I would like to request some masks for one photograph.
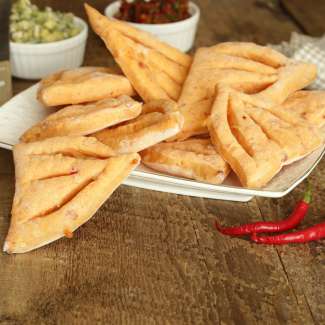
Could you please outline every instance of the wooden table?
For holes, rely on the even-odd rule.
[[[216,218],[224,224],[231,225],[254,220],[269,219],[279,219],[287,215],[301,196],[305,185],[301,185],[291,193],[280,199],[255,198],[247,203],[226,202],[161,193],[124,186],[120,187],[89,222],[78,230],[72,240],[62,239],[50,245],[27,254],[12,256],[1,254],[0,259],[0,324],[213,324],[325,324],[325,260],[324,241],[303,245],[293,245],[275,248],[255,245],[244,239],[232,239],[218,234],[213,228],[213,223]],[[228,40],[253,41],[264,44],[288,40],[292,31],[304,31],[316,36],[325,31],[325,1],[285,0],[281,5],[277,1],[233,0],[196,0],[203,10],[195,46],[209,45]],[[0,150],[0,243],[3,243],[9,225],[10,211],[14,190],[14,168],[10,151]],[[302,226],[307,226],[324,220],[325,214],[325,160],[323,160],[310,177],[314,190],[314,199],[311,210]],[[100,40],[91,32],[89,37],[85,65],[112,65],[113,61]],[[56,9],[69,10],[84,17],[81,1],[54,1],[45,1]],[[14,79],[15,94],[33,83]],[[102,10],[108,1],[94,1],[88,2]]]

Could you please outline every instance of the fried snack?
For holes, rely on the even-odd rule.
[[[278,105],[282,104],[289,96],[298,90],[304,88],[310,84],[314,81],[317,75],[317,67],[313,64],[291,61],[288,64],[278,69],[278,80],[274,83],[265,89],[255,94],[252,94],[253,101],[257,99],[259,102],[263,102],[265,107],[269,108]]]
[[[285,159],[284,164],[286,165],[302,158],[318,148],[323,144],[323,134],[316,128],[305,124],[307,123],[294,123],[293,121],[287,122],[281,119],[267,110],[251,105],[247,105],[245,112],[260,126],[267,137],[277,143],[281,147],[285,154]]]
[[[111,148],[118,154],[122,154],[142,151],[147,148],[176,135],[181,130],[183,123],[183,117],[179,112],[163,113],[157,112],[153,112],[142,115],[134,120],[118,126],[100,131],[92,135]]]
[[[172,47],[160,41],[150,34],[135,28],[126,23],[111,19],[100,14],[97,10],[86,4],[85,8],[91,25],[96,34],[100,36],[118,64],[133,86],[145,102],[158,99],[169,99],[178,100],[182,85],[186,77],[191,61],[191,57]]]
[[[155,170],[169,174],[211,183],[216,184],[221,184],[230,172],[230,167],[221,157],[216,151],[211,143],[210,139],[190,139],[182,142],[163,143],[158,144],[146,150],[141,153],[143,163],[149,167]]]
[[[157,99],[159,100],[154,100],[144,104],[142,108],[142,110],[141,114],[145,114],[154,112],[167,113],[174,112],[178,111],[178,106],[176,102],[170,100],[162,99]]]
[[[62,71],[49,76],[41,81],[37,96],[38,100],[44,105],[49,107],[61,105],[77,104],[95,101],[115,97],[122,95],[127,95],[131,96],[135,94],[134,90],[127,78],[121,75],[114,73],[114,70],[103,67],[83,67],[75,69]]]
[[[10,228],[4,246],[4,251],[8,253],[23,253],[45,245],[64,236],[71,237],[73,232],[91,218],[119,185],[139,163],[140,159],[139,154],[131,154],[110,158],[111,153],[109,148],[94,138],[76,137],[58,137],[27,144],[20,143],[14,147],[14,156],[16,176],[16,188],[12,210],[12,216]]]
[[[183,114],[184,118],[184,124],[182,130],[175,136],[168,140],[170,141],[181,141],[191,137],[191,136],[198,135],[202,136],[207,134],[207,120],[210,115],[212,103],[213,103],[213,98],[209,98],[198,102],[183,104],[179,104],[179,111]]]
[[[30,142],[52,137],[57,136],[65,136],[70,135],[74,136],[87,135],[113,125],[135,118],[141,113],[142,104],[127,96],[119,96],[121,97],[102,100],[97,102],[86,105],[76,105],[68,106],[50,115],[44,120],[38,123],[25,132],[21,137],[21,141],[26,142]]]
[[[176,139],[185,139],[193,135],[207,133],[206,120],[210,114],[216,85],[221,84],[226,85],[244,94],[252,104],[267,108],[280,104],[291,94],[297,90],[303,88],[313,81],[316,75],[316,67],[311,64],[307,64],[290,60],[281,54],[269,48],[250,43],[232,43],[224,43],[211,47],[198,49],[195,55],[187,78],[184,83],[178,104],[185,119],[183,130],[177,135]]]
[[[281,168],[286,155],[277,144],[268,138],[262,130],[249,116],[245,111],[244,104],[238,97],[234,96],[228,87],[221,85],[217,87],[217,95],[212,110],[211,115],[208,120],[208,127],[211,139],[216,148],[218,153],[226,160],[237,175],[243,186],[251,188],[258,188],[266,185]]]
[[[272,113],[278,116],[289,123],[304,124],[309,124],[321,128],[325,125],[325,91],[298,91],[289,96],[288,98],[282,105],[271,107],[270,110]]]
[[[321,130],[308,124],[295,121],[286,121],[276,115],[271,111],[245,102],[244,97],[240,94],[222,85],[217,87],[217,93],[216,98],[211,115],[208,121],[208,127],[212,141],[223,158],[227,161],[238,176],[243,186],[252,187],[260,187],[265,185],[277,172],[283,166],[291,163],[309,154],[321,146],[324,142],[324,138]]]

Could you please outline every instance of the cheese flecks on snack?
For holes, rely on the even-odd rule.
[[[220,154],[230,165],[240,180],[243,186],[253,188],[258,188],[264,186],[276,175],[283,165],[289,164],[307,155],[319,147],[323,144],[323,138],[322,134],[318,128],[293,122],[289,123],[279,118],[267,109],[255,106],[250,103],[245,102],[246,97],[226,86],[221,85],[217,87],[215,100],[213,104],[211,115],[208,120],[208,128],[211,139],[217,150]]]
[[[147,166],[155,170],[176,176],[178,176],[215,184],[219,184],[223,182],[230,172],[230,167],[225,161],[217,152],[211,143],[210,139],[189,139],[182,142],[161,143],[154,146],[141,152],[142,162]]]
[[[291,60],[273,49],[251,43],[229,42],[205,48],[199,48],[196,52],[188,76],[184,83],[178,104],[185,119],[183,130],[176,138],[183,139],[194,135],[207,133],[206,121],[211,112],[216,85],[226,85],[246,95],[253,104],[257,104],[264,108],[269,108],[283,103],[287,97],[296,91],[309,85],[316,78],[316,69],[314,65]]]
[[[286,158],[284,164],[286,165],[300,159],[316,149],[323,143],[323,137],[320,131],[315,127],[300,123],[287,122],[281,119],[268,110],[248,104],[245,111],[261,128],[268,138],[277,143],[285,153]]]
[[[287,98],[287,99],[282,105],[274,106],[268,109],[273,113],[289,123],[292,122],[303,124],[308,124],[316,126],[322,128],[325,124],[325,91],[297,91]]]
[[[137,92],[145,102],[158,99],[167,99],[178,100],[182,85],[186,77],[191,61],[191,57],[161,41],[148,33],[137,29],[124,22],[108,18],[100,14],[97,10],[86,4],[85,7],[91,25],[94,31],[100,36],[118,64]]]
[[[76,69],[61,71],[53,74],[42,80],[39,87],[37,95],[38,100],[44,105],[49,107],[63,105],[86,103],[104,99],[117,97],[121,95],[126,95],[133,96],[135,92],[128,79],[122,75],[116,73],[116,71],[112,69],[104,67],[82,67]]]
[[[230,165],[232,169],[237,175],[244,187],[260,187],[265,185],[281,168],[284,155],[279,146],[274,142],[268,139],[261,129],[245,112],[243,103],[237,98],[231,98],[231,90],[226,86],[219,86],[217,90],[217,94],[208,123],[209,132],[213,143],[220,154]]]
[[[57,137],[26,144],[19,144],[14,147],[14,157],[16,176],[16,186],[12,212],[11,225],[4,246],[4,251],[11,253],[23,253],[45,245],[64,236],[71,237],[73,232],[92,217],[100,207],[120,184],[139,163],[141,159],[137,153],[133,154],[111,157],[112,151],[94,138],[76,137]]]
[[[181,129],[183,125],[183,116],[178,112],[163,113],[157,112],[152,112],[140,116],[136,119],[120,125],[100,131],[92,135],[105,144],[106,144],[116,152],[116,154],[122,154],[142,151],[143,150],[176,135]]]
[[[21,136],[21,141],[26,142],[35,141],[56,136],[66,136],[70,135],[74,136],[87,135],[103,129],[137,117],[141,113],[142,103],[136,101],[129,97],[124,95],[117,98],[106,99],[94,103],[81,105],[74,105],[68,106],[52,114],[29,129]]]

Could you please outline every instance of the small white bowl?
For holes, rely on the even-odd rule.
[[[54,42],[34,44],[10,42],[10,58],[12,73],[12,75],[19,78],[35,80],[40,79],[60,70],[77,68],[81,66],[83,62],[86,43],[88,32],[88,25],[81,19],[75,16],[75,21],[83,27],[80,33],[73,37],[63,40]]]
[[[147,24],[128,22],[131,25],[142,30],[149,32],[156,36],[161,40],[175,47],[184,52],[190,50],[193,45],[200,15],[200,10],[198,6],[191,1],[189,4],[189,9],[190,17],[184,20],[177,22],[161,24]],[[114,18],[115,14],[118,13],[120,5],[120,1],[116,1],[108,5],[105,9],[105,15],[110,18]]]

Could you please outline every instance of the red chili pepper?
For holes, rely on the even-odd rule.
[[[324,222],[300,231],[296,231],[291,233],[277,235],[275,236],[258,236],[256,233],[252,234],[251,238],[254,242],[258,243],[278,245],[292,243],[304,243],[312,241],[320,240],[325,238],[325,222]]]
[[[303,199],[297,203],[296,207],[289,217],[285,219],[280,221],[266,222],[258,222],[246,224],[240,226],[234,227],[228,227],[222,228],[216,221],[215,226],[218,231],[226,235],[236,236],[250,234],[255,233],[272,232],[276,232],[285,231],[293,228],[299,224],[307,213],[311,199],[311,189],[309,183]]]

